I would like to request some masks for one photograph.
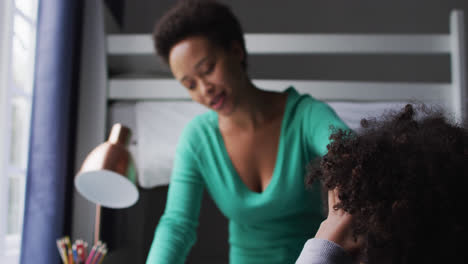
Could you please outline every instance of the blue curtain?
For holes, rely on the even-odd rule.
[[[31,263],[40,264],[51,264],[60,262],[59,256],[56,244],[56,239],[70,232],[70,214],[73,172],[74,135],[76,115],[79,60],[81,13],[82,7],[81,0],[39,0],[34,92],[31,125],[30,148],[27,176],[24,219],[20,263],[25,264]]]

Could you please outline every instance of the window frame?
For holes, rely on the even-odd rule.
[[[34,22],[16,6],[15,0],[5,0],[0,2],[0,122],[5,129],[0,129],[0,263],[19,263],[20,257],[22,230],[22,217],[20,224],[20,233],[8,234],[9,212],[9,199],[10,177],[12,173],[26,176],[26,169],[17,167],[10,162],[11,141],[13,126],[12,114],[15,97],[24,99],[32,107],[32,95],[23,91],[24,88],[16,87],[13,80],[14,71],[12,62],[13,56],[14,22],[15,16],[20,16],[28,22],[34,28],[35,32],[31,41],[30,51],[28,62],[35,63],[35,48],[37,36],[37,21],[34,16]],[[19,206],[19,212],[24,213],[24,195],[22,202]],[[40,0],[32,0],[37,2],[33,12],[37,13]],[[32,76],[28,77],[34,81],[34,69],[32,69]],[[23,183],[26,184],[26,178]]]
[[[10,67],[9,66],[11,45],[12,27],[12,22],[13,14],[12,9],[14,6],[13,0],[8,0],[4,1],[0,1],[0,18],[2,18],[0,22],[0,95],[0,120],[0,124],[8,124],[9,110],[8,104],[10,79],[9,76]],[[14,256],[10,253],[14,251],[14,246],[8,238],[7,236],[8,206],[8,177],[0,177],[0,259],[2,263],[12,263]],[[5,175],[3,172],[7,172],[7,156],[8,152],[6,147],[8,134],[9,129],[0,129],[0,171]]]

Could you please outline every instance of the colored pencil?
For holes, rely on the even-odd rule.
[[[97,254],[95,254],[95,256],[93,260],[92,264],[96,264],[98,263],[100,258],[101,258],[103,251],[106,247],[106,244],[101,242],[102,241],[98,241]]]
[[[63,263],[67,264],[70,264],[68,260],[68,256],[67,247],[65,239],[62,239],[61,241],[61,245],[65,258],[65,262]]]
[[[97,263],[101,256],[102,252],[102,250],[100,246],[96,251],[96,253],[91,263],[92,264],[97,264]]]
[[[78,257],[80,261],[80,262],[84,262],[86,260],[84,256],[83,247],[83,246],[84,245],[81,244],[77,245],[77,251]]]
[[[65,236],[64,239],[65,242],[67,247],[69,248],[67,249],[72,249],[71,242],[70,243],[70,238],[67,236]]]
[[[64,250],[62,246],[62,242],[61,239],[59,239],[56,241],[59,253],[63,263],[67,264],[66,257]]]
[[[95,254],[96,248],[97,248],[97,244],[93,246],[88,256],[85,264],[91,264],[91,262]]]
[[[83,244],[83,257],[84,255],[83,261],[85,261],[88,256],[88,244],[89,243],[85,242]]]
[[[74,264],[73,257],[72,249],[70,247],[68,250],[68,264]]]
[[[67,236],[56,240],[57,247],[61,259],[64,264],[98,264],[102,263],[104,258],[108,252],[106,244],[99,240],[95,245],[93,245],[88,255],[87,253],[88,249],[88,243],[82,240],[76,240],[72,245],[70,238]]]
[[[79,263],[80,261],[80,260],[77,253],[77,247],[76,242],[72,245],[72,249],[73,257],[74,262]]]
[[[99,264],[101,264],[102,263],[104,258],[107,253],[107,249],[104,249],[101,257],[98,263]]]

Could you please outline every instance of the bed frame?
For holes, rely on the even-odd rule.
[[[450,56],[452,83],[395,83],[383,82],[288,80],[253,80],[260,87],[265,87],[270,90],[282,90],[286,87],[292,85],[300,92],[309,93],[315,97],[327,101],[364,101],[368,102],[387,101],[410,101],[416,99],[423,102],[437,102],[448,108],[458,121],[465,116],[466,94],[466,72],[463,11],[453,10],[450,15],[450,34],[407,34],[403,35],[393,34],[245,34],[248,54],[391,54],[401,54],[405,55],[424,54],[441,54]],[[174,100],[189,99],[188,94],[177,81],[170,78],[128,78],[109,78],[109,89],[108,100],[154,100],[169,99]],[[127,56],[155,56],[151,35],[117,35],[107,36],[107,55],[123,58]],[[124,60],[114,60],[110,67],[117,67],[121,64],[128,63]]]
[[[467,117],[467,85],[466,48],[464,32],[464,16],[462,11],[455,10],[450,13],[449,33],[445,34],[264,34],[245,34],[248,54],[401,54],[405,55],[424,54],[441,54],[450,56],[451,66],[451,83],[428,83],[344,81],[288,80],[253,80],[256,85],[272,90],[282,90],[286,87],[292,85],[301,93],[309,93],[316,98],[327,101],[380,102],[411,101],[415,99],[424,102],[441,104],[452,113],[456,120],[461,120]],[[101,1],[85,0],[81,79],[79,103],[75,170],[78,170],[87,153],[97,145],[105,140],[108,129],[106,120],[109,102],[122,101],[157,100],[190,100],[189,95],[178,82],[169,77],[169,73],[160,66],[155,58],[151,35],[134,35],[108,34],[109,30],[104,28],[105,11]],[[100,208],[86,201],[74,191],[72,236],[84,238],[89,241],[93,241],[94,218],[100,218]],[[147,75],[137,77],[133,74],[109,74],[114,70],[145,68],[146,66],[160,69],[161,75]]]

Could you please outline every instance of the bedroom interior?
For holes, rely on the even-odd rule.
[[[466,16],[468,4],[461,1],[399,1],[372,3],[365,1],[338,1],[331,3],[324,1],[293,1],[286,6],[283,1],[246,1],[225,2],[230,5],[243,23],[250,57],[249,72],[258,86],[267,89],[281,91],[290,86],[329,103],[351,128],[358,128],[360,118],[371,115],[375,116],[391,108],[397,108],[406,102],[421,102],[431,105],[441,105],[456,121],[467,117]],[[96,206],[83,198],[74,189],[72,224],[72,237],[93,241],[94,221],[97,212],[101,214],[101,237],[110,248],[106,263],[144,263],[154,234],[154,229],[164,209],[174,147],[183,125],[195,115],[204,112],[203,108],[190,102],[188,94],[180,84],[173,80],[169,71],[155,56],[150,33],[154,22],[173,1],[101,1],[85,0],[81,58],[81,68],[75,167],[76,172],[91,149],[105,140],[113,124],[121,123],[132,129],[132,137],[129,148],[137,165],[140,197],[137,204],[127,209],[117,210]],[[204,195],[197,241],[186,263],[227,263],[228,246],[227,237],[227,221],[208,196]]]

